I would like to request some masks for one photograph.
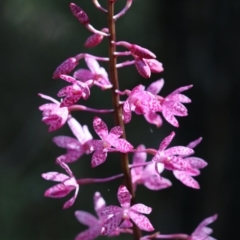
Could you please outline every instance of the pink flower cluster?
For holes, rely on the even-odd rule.
[[[79,22],[93,34],[86,40],[84,46],[88,48],[97,46],[107,37],[109,41],[110,48],[108,57],[99,57],[85,53],[81,53],[69,58],[57,67],[53,75],[53,79],[62,79],[69,84],[57,92],[60,101],[40,93],[39,96],[51,102],[38,107],[42,114],[42,121],[49,126],[49,131],[56,131],[67,123],[74,136],[54,136],[53,143],[67,151],[56,158],[56,163],[65,170],[66,174],[53,171],[41,174],[44,179],[53,181],[58,183],[46,190],[44,196],[52,198],[62,198],[74,191],[74,195],[62,205],[64,209],[71,207],[77,199],[79,188],[87,184],[108,182],[118,178],[124,178],[126,185],[120,185],[116,195],[121,206],[107,205],[99,192],[94,194],[94,205],[98,218],[85,211],[76,211],[75,215],[78,221],[89,228],[78,234],[74,240],[91,240],[96,238],[100,235],[117,236],[123,233],[133,234],[136,239],[136,229],[151,232],[154,228],[149,219],[143,214],[151,214],[152,208],[140,203],[136,204],[134,197],[138,185],[143,185],[150,190],[156,191],[165,189],[172,186],[171,180],[161,176],[165,170],[172,171],[174,176],[185,185],[198,190],[200,186],[194,177],[199,175],[201,169],[207,166],[207,162],[200,158],[193,156],[195,147],[201,142],[202,138],[197,139],[185,146],[177,146],[169,147],[176,132],[171,133],[161,141],[158,149],[148,148],[140,142],[138,147],[134,147],[126,138],[124,125],[131,122],[133,112],[138,115],[143,115],[147,122],[161,128],[163,122],[162,117],[169,123],[175,127],[179,127],[179,123],[176,117],[188,116],[187,108],[183,105],[192,101],[182,93],[189,89],[193,86],[191,85],[181,87],[164,97],[158,95],[164,84],[164,80],[160,79],[151,83],[146,89],[144,85],[135,86],[132,90],[126,89],[121,90],[115,76],[118,68],[134,65],[141,76],[148,79],[152,73],[160,73],[164,70],[161,62],[156,59],[156,55],[149,50],[138,45],[129,43],[125,41],[115,41],[114,31],[115,21],[120,17],[125,14],[132,4],[132,0],[126,0],[126,5],[117,15],[111,15],[112,7],[116,0],[108,0],[108,9],[103,8],[97,0],[93,0],[94,5],[101,11],[107,13],[112,28],[103,28],[99,31],[91,25],[89,17],[80,7],[73,3],[70,4],[70,9]],[[85,154],[92,154],[91,161],[91,167],[96,167],[104,163],[112,152],[121,153],[123,164],[122,173],[110,177],[98,179],[93,178],[77,179],[68,165],[79,160]],[[183,234],[162,235],[157,232],[151,235],[139,236],[139,239],[177,238],[192,240],[214,239],[208,236],[212,231],[205,226],[211,223],[218,217],[215,215],[204,220],[191,235]],[[95,86],[106,91],[111,89],[114,101],[113,109],[96,109],[83,105],[78,104],[79,101],[85,101],[91,97],[91,88]],[[75,111],[86,111],[94,113],[92,127],[100,139],[94,139],[87,124],[83,126],[71,115]],[[97,115],[113,113],[117,123],[109,130],[109,126]],[[134,60],[117,63],[111,60],[130,55]],[[109,74],[97,61],[108,61],[110,68]],[[75,70],[81,59],[84,59],[88,69],[82,68]],[[116,48],[120,46],[128,50],[124,52],[117,52]],[[129,153],[133,153],[132,165],[128,161]],[[147,154],[152,155],[151,161],[147,161]]]

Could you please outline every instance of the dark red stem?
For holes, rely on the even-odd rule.
[[[122,116],[122,108],[118,101],[120,101],[119,94],[116,93],[115,90],[119,89],[118,74],[116,65],[117,61],[116,57],[114,53],[116,52],[116,48],[114,43],[116,42],[116,34],[114,16],[114,2],[116,1],[111,0],[107,0],[108,19],[109,39],[108,45],[109,55],[109,75],[111,82],[113,86],[112,91],[112,96],[114,108],[114,117],[115,125],[121,126],[123,133],[122,138],[126,139],[125,129]],[[132,195],[132,199],[131,204],[135,204],[135,193],[134,193],[132,184],[131,177],[128,165],[129,165],[128,154],[121,153],[121,163],[122,169],[124,176],[124,184],[128,189],[131,195]],[[133,227],[133,235],[135,240],[139,240],[141,237],[141,232],[135,224]]]

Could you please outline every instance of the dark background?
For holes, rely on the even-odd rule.
[[[177,131],[172,145],[184,145],[200,136],[204,137],[203,141],[196,149],[196,155],[206,160],[210,165],[202,171],[201,176],[197,178],[201,185],[200,191],[188,188],[175,179],[169,171],[166,175],[173,183],[173,187],[159,192],[152,192],[143,187],[139,187],[137,193],[137,201],[153,207],[153,212],[149,217],[155,228],[163,233],[174,233],[178,232],[189,233],[205,218],[215,213],[219,213],[219,219],[213,224],[214,232],[212,236],[218,239],[237,239],[239,224],[239,159],[238,155],[239,143],[239,76],[240,36],[239,32],[240,14],[240,1],[236,0],[193,0],[135,0],[131,9],[125,16],[117,21],[117,31],[118,39],[138,44],[153,51],[164,66],[165,72],[153,75],[149,81],[140,77],[133,66],[120,70],[120,89],[131,88],[140,83],[147,85],[161,77],[165,78],[165,85],[161,93],[163,97],[180,86],[194,84],[193,88],[185,93],[193,100],[188,106],[189,117],[179,118],[180,128],[176,130],[164,120],[163,127],[158,129],[144,121],[143,117],[134,115],[133,121],[127,125],[128,140],[135,146],[143,142],[148,147],[157,148],[161,140],[172,131]],[[0,240],[31,240],[71,239],[85,228],[74,218],[74,211],[82,209],[93,213],[92,196],[95,191],[100,191],[109,204],[118,204],[116,194],[120,179],[110,184],[86,186],[81,187],[77,200],[73,207],[65,211],[60,208],[67,199],[51,199],[43,197],[44,191],[54,184],[40,178],[41,173],[51,171],[63,171],[53,163],[56,156],[64,152],[52,143],[52,137],[63,134],[72,137],[70,130],[66,126],[56,132],[48,133],[47,128],[41,121],[41,114],[37,107],[47,102],[36,95],[40,92],[55,97],[59,89],[66,85],[62,80],[51,80],[52,72],[63,60],[80,52],[88,52],[103,56],[107,54],[106,41],[100,46],[89,51],[83,48],[83,44],[89,33],[70,13],[68,0],[55,1],[51,0],[0,0],[0,47],[1,87],[0,102],[1,106],[0,135]],[[70,166],[77,178],[110,176],[121,172],[118,155],[113,154],[104,164],[93,170],[89,167],[91,156],[86,156]],[[80,0],[76,2],[89,14],[92,24],[99,29],[107,25],[105,15],[94,8],[91,0]],[[86,105],[98,108],[111,108],[111,95],[94,88]],[[81,112],[73,115],[83,124],[88,124],[93,135],[92,121],[94,114]],[[111,116],[101,116],[112,128],[113,124]],[[125,0],[118,0],[118,10],[124,5]],[[81,67],[85,66],[82,60]],[[126,239],[122,236],[118,239]]]

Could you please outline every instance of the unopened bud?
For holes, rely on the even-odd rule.
[[[155,73],[159,73],[163,71],[164,71],[164,69],[162,63],[155,59],[145,59],[145,61],[148,65],[150,68],[151,72]]]
[[[64,74],[68,74],[69,73],[75,68],[78,63],[79,62],[75,59],[77,58],[71,57],[66,60],[61,64],[57,68],[54,72],[53,77],[53,79],[56,79],[60,77],[60,75]]]
[[[156,58],[156,55],[147,49],[139,46],[140,45],[131,44],[127,42],[123,41],[118,41],[120,42],[116,42],[115,45],[119,45],[124,47],[128,49],[131,53],[133,55],[140,58],[148,59],[152,59]]]
[[[133,55],[135,55],[141,58],[149,59],[153,59],[156,58],[156,55],[147,49],[134,44],[132,44],[130,49],[129,49]]]
[[[135,65],[137,70],[142,77],[146,78],[150,78],[151,74],[151,72],[150,67],[146,64],[144,60],[140,58],[136,58],[138,59],[135,59]]]
[[[104,36],[99,34],[94,34],[89,37],[87,39],[84,45],[85,47],[89,48],[94,47],[101,43],[103,39]],[[105,28],[100,31],[107,33],[108,33],[108,29]]]
[[[70,8],[73,14],[79,21],[81,23],[84,25],[88,24],[89,23],[89,19],[87,14],[77,5],[73,3],[70,3]]]

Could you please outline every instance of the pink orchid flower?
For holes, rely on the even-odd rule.
[[[87,65],[90,70],[84,69],[80,69],[74,72],[73,77],[80,80],[81,82],[85,82],[89,80],[93,80],[93,84],[98,86],[102,88],[104,90],[112,87],[112,85],[109,80],[108,77],[108,75],[106,71],[103,67],[100,67],[99,63],[93,58],[89,57],[85,57],[85,61]]]
[[[148,207],[143,204],[136,204],[132,206],[130,206],[131,197],[132,197],[129,192],[125,186],[121,185],[118,190],[117,196],[121,207],[111,205],[106,207],[101,211],[100,215],[107,218],[106,219],[103,224],[102,233],[103,235],[107,235],[114,231],[120,224],[120,228],[128,228],[133,226],[131,219],[141,230],[148,231],[153,231],[154,229],[148,218],[143,215],[142,214],[142,213],[147,214],[151,213],[152,209]]]
[[[58,184],[51,187],[45,191],[44,196],[47,197],[56,198],[60,198],[64,197],[70,193],[71,191],[75,190],[74,196],[67,201],[63,206],[63,210],[64,209],[71,207],[74,203],[78,194],[79,188],[79,186],[72,172],[68,166],[60,160],[57,160],[59,165],[65,170],[68,175],[56,172],[53,172],[43,173],[42,176],[44,179],[59,182]]]
[[[89,131],[87,126],[86,125],[82,126],[81,125],[75,118],[71,118],[67,121],[69,126],[76,138],[69,137],[65,136],[57,136],[53,138],[53,142],[58,146],[62,148],[66,148],[67,149],[67,153],[58,157],[57,159],[59,159],[63,162],[67,163],[71,163],[79,159],[84,153],[88,154],[91,152],[90,149],[90,141],[92,140],[92,136]]]
[[[210,228],[206,226],[212,223],[217,219],[218,215],[216,214],[214,215],[209,217],[203,220],[197,227],[191,235],[187,240],[216,240],[216,239],[210,236],[209,235],[214,231]]]
[[[49,125],[49,127],[48,131],[51,132],[56,130],[60,128],[64,125],[68,118],[69,114],[68,108],[66,107],[60,107],[60,102],[46,95],[42,94],[37,94],[41,97],[48,100],[52,101],[54,103],[48,103],[40,106],[39,109],[39,110],[43,111],[42,115],[43,115],[42,121],[48,125]]]
[[[154,237],[154,239],[176,239],[195,240],[217,240],[209,235],[213,232],[211,228],[210,228],[206,226],[212,223],[217,219],[218,215],[216,214],[214,215],[209,217],[203,220],[197,227],[191,235],[186,234],[184,233],[166,234],[159,234],[155,236]],[[147,236],[142,237],[141,240],[148,240],[153,239],[153,238],[151,235],[147,235]]]
[[[93,82],[92,80],[86,81],[85,83],[78,81],[74,78],[70,76],[66,75],[60,75],[60,78],[68,82],[72,83],[72,85],[67,86],[61,89],[58,93],[58,97],[65,97],[62,101],[60,106],[63,107],[70,106],[77,102],[80,98],[82,98],[86,100],[90,95],[90,90],[89,88]]]
[[[187,147],[181,146],[177,146],[166,149],[171,142],[176,133],[173,132],[163,140],[160,144],[159,149],[155,155],[152,160],[155,164],[159,163],[163,163],[165,168],[169,170],[176,170],[184,171],[186,170],[195,172],[194,171],[194,170],[188,162],[184,160],[181,156],[186,156],[194,153],[193,149]]]
[[[162,177],[158,174],[156,172],[154,163],[150,163],[146,167],[140,166],[142,167],[133,167],[131,170],[131,174],[133,186],[136,191],[137,184],[142,184],[146,187],[151,190],[159,190],[167,188],[173,185],[172,184],[168,179]],[[133,165],[138,164],[145,163],[147,159],[147,153],[143,151],[145,150],[145,145],[141,145],[136,148],[140,152],[136,152],[133,157]],[[160,173],[164,170],[164,166],[162,163],[158,163],[158,172]]]
[[[161,106],[159,102],[155,96],[151,93],[148,91],[144,91],[145,87],[142,85],[138,85],[137,87],[133,88],[131,92],[127,93],[128,97],[124,103],[123,107],[123,111],[124,123],[126,123],[130,122],[132,114],[131,113],[133,110],[137,115],[141,114],[146,115],[152,112],[154,113],[158,111],[161,111]]]
[[[196,176],[200,174],[200,173],[199,169],[203,168],[207,166],[207,162],[200,158],[189,156],[192,154],[186,156],[182,156],[183,160],[189,163],[194,170],[195,168],[195,172],[186,170],[185,171],[173,170],[173,172],[174,176],[184,184],[189,187],[199,189],[200,187],[198,183],[195,179],[192,178],[192,176]],[[188,147],[193,149],[194,148],[201,142],[202,138],[201,137],[189,143],[187,146]]]
[[[95,117],[93,121],[93,126],[95,131],[101,139],[102,140],[92,140],[91,143],[92,147],[94,151],[91,163],[92,167],[95,167],[105,162],[107,156],[107,152],[112,151],[117,151],[125,153],[130,151],[133,147],[130,143],[125,140],[126,139],[119,138],[123,133],[123,132],[120,126],[113,127],[110,131],[111,132],[108,132],[108,128],[106,124],[98,117]],[[112,145],[115,148],[111,148]]]
[[[165,119],[171,124],[176,127],[179,127],[179,124],[175,116],[187,116],[187,108],[181,103],[190,103],[191,101],[189,98],[182,94],[180,93],[187,90],[192,87],[192,85],[181,87],[177,89],[164,98],[160,96],[157,96],[164,84],[164,80],[160,79],[152,83],[146,90],[150,92],[157,97],[162,107],[161,111]],[[151,119],[153,119],[152,122],[157,121],[161,123],[161,120],[156,115],[152,115],[154,116],[148,121],[148,118],[147,121],[151,123]],[[159,120],[154,120],[157,119]]]
[[[103,220],[106,220],[100,216],[100,213],[106,206],[105,200],[104,200],[99,192],[96,192],[94,196],[94,203],[95,211],[97,214],[98,218],[87,212],[83,211],[75,211],[75,215],[78,221],[83,224],[89,227],[88,229],[78,234],[75,238],[75,240],[92,240],[96,238],[101,235],[101,231],[103,226]]]

